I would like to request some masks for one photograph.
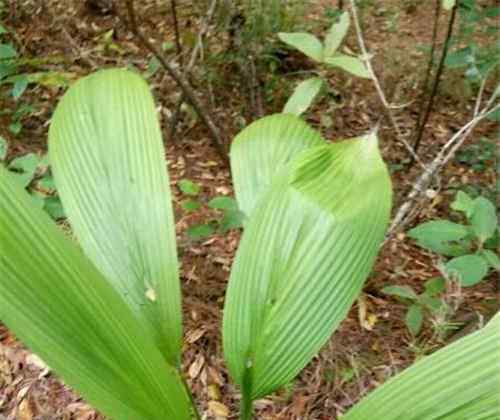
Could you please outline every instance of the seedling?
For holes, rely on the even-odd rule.
[[[381,291],[389,295],[395,296],[403,301],[408,307],[405,318],[405,323],[412,335],[416,336],[420,333],[424,320],[424,316],[426,312],[433,315],[442,310],[445,303],[438,297],[446,289],[446,283],[444,278],[440,277],[435,277],[426,281],[425,286],[425,291],[418,295],[411,286],[403,285],[393,285],[384,287]]]
[[[500,259],[497,252],[499,232],[498,220],[495,207],[490,201],[483,197],[473,199],[464,192],[458,191],[455,200],[451,205],[452,209],[465,215],[466,223],[462,224],[444,220],[437,220],[424,223],[409,231],[408,235],[417,241],[419,246],[439,254],[447,259],[443,269],[448,275],[458,279],[463,287],[473,286],[485,278],[491,270],[500,271]]]
[[[355,76],[363,78],[369,78],[371,77],[362,60],[358,57],[341,53],[339,49],[348,31],[350,24],[349,12],[343,12],[339,17],[337,22],[332,25],[327,34],[323,43],[312,34],[303,32],[299,33],[279,33],[278,35],[281,40],[289,46],[300,51],[311,59],[322,68],[339,68]],[[301,82],[296,88],[284,107],[283,112],[300,115],[308,109],[326,84],[326,78],[321,74],[325,71],[321,70],[316,77],[310,78]]]
[[[0,165],[4,165],[10,170],[21,187],[27,190],[38,207],[44,209],[55,221],[65,217],[61,202],[58,196],[53,178],[49,168],[48,155],[40,156],[33,153],[28,153],[22,156],[16,158],[7,163],[8,145],[7,141],[2,137],[0,137]]]

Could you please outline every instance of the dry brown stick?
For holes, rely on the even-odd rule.
[[[205,21],[202,25],[198,34],[197,42],[191,54],[190,59],[185,69],[185,72],[188,76],[196,62],[196,60],[203,43],[203,38],[208,31],[209,25],[211,21],[214,14],[217,3],[217,0],[213,0],[208,10],[207,15]],[[169,139],[173,139],[171,140],[174,141],[175,134],[181,110],[182,104],[185,102],[186,98],[184,94],[182,94],[175,106],[173,117],[172,115],[169,131]]]
[[[419,125],[413,146],[415,153],[417,153],[419,147],[429,118],[432,111],[443,71],[445,62],[448,52],[453,29],[458,7],[458,3],[453,7],[448,25],[447,33],[440,60],[429,99],[422,121],[419,121]],[[413,156],[410,165],[414,162]]]
[[[408,152],[419,164],[425,171],[425,167],[410,145],[406,140],[392,111],[396,109],[405,107],[407,105],[392,105],[387,99],[371,63],[371,56],[368,52],[363,35],[360,21],[355,0],[351,0],[351,9],[359,46],[363,56],[363,60],[370,75],[372,81],[376,89],[379,99],[383,106],[384,110],[395,130],[397,139],[406,148]]]
[[[178,19],[177,14],[177,4],[176,0],[170,0],[170,3],[174,29],[174,35],[177,55],[181,66],[183,65],[182,48],[182,46],[180,40],[180,36]]]
[[[416,121],[416,127],[415,136],[411,144],[415,144],[416,138],[417,138],[420,126],[423,119],[425,98],[426,98],[431,75],[435,60],[435,53],[437,42],[437,36],[439,25],[439,20],[442,8],[441,7],[442,0],[435,0],[434,18],[432,39],[431,48],[429,55],[429,60],[427,66],[423,84],[421,90],[417,108],[419,111]]]
[[[195,93],[186,78],[180,73],[168,62],[164,56],[142,33],[139,29],[136,18],[134,4],[134,0],[125,0],[130,28],[133,33],[143,46],[153,54],[168,73],[181,89],[186,98],[209,131],[212,143],[218,153],[226,165],[228,163],[228,159],[224,144],[225,143],[220,132],[209,113],[206,111]]]
[[[399,208],[388,231],[387,239],[397,230],[409,222],[408,216],[411,212],[412,208],[414,204],[430,185],[434,177],[455,154],[473,130],[486,116],[500,108],[500,103],[493,107],[491,99],[480,112],[475,113],[474,117],[457,132],[450,139],[443,147],[431,163],[415,182],[406,200]]]

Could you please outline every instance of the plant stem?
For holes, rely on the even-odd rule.
[[[195,401],[189,387],[185,378],[182,372],[179,369],[179,375],[184,386],[186,393],[187,394],[192,406],[194,417],[195,415],[195,420],[201,420]]]
[[[451,38],[458,7],[458,2],[456,3],[452,10],[448,26],[446,37],[437,71],[427,107],[423,118],[420,123],[413,148],[414,152],[417,153],[420,144],[425,130],[425,127],[427,123],[433,107],[435,98],[437,94],[438,88],[444,68],[445,59],[446,59],[449,48]],[[414,162],[413,158],[410,165]]]
[[[248,396],[246,392],[243,392],[242,396],[240,412],[240,420],[252,420],[253,416],[253,403],[252,399]]]
[[[135,13],[134,0],[124,0],[128,14],[128,19],[131,31],[145,48],[151,52],[158,60],[163,67],[176,83],[192,106],[202,122],[208,129],[212,139],[212,143],[225,165],[228,165],[228,157],[225,148],[225,142],[218,128],[215,124],[212,117],[209,113],[204,105],[200,101],[185,76],[172,66],[167,60],[160,50],[156,48],[142,32],[139,28]]]

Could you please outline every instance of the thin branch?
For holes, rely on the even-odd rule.
[[[213,0],[208,10],[206,18],[204,22],[201,27],[197,37],[197,42],[195,46],[192,51],[189,61],[185,69],[185,72],[188,76],[196,62],[198,56],[203,44],[203,39],[205,35],[208,31],[210,23],[214,15],[217,3],[217,0]],[[171,119],[169,131],[169,138],[174,140],[175,136],[176,128],[178,123],[182,105],[186,99],[186,95],[182,94],[175,106],[173,115]]]
[[[172,15],[174,30],[174,35],[177,55],[181,66],[182,68],[183,63],[182,50],[182,46],[180,40],[180,36],[178,19],[177,14],[177,4],[176,0],[170,0],[171,11]]]
[[[450,44],[451,37],[453,32],[454,22],[455,22],[458,8],[458,1],[452,10],[448,26],[446,37],[438,67],[430,96],[424,116],[421,122],[420,122],[413,147],[414,151],[417,152],[419,147],[429,118],[434,104],[444,67]]]
[[[355,0],[351,0],[351,8],[356,31],[359,46],[361,50],[364,62],[376,89],[379,98],[395,130],[398,141],[404,145],[411,157],[421,165],[425,169],[424,165],[416,154],[414,150],[406,140],[392,112],[393,109],[400,108],[400,105],[393,105],[389,103],[373,68],[371,62],[371,54],[368,53],[362,32],[356,5]]]
[[[227,153],[226,152],[223,139],[217,127],[214,123],[211,117],[199,100],[189,83],[182,74],[177,71],[166,59],[159,49],[156,48],[142,33],[139,29],[136,18],[133,0],[125,0],[130,28],[133,33],[146,49],[150,51],[158,60],[167,72],[177,84],[203,123],[208,129],[215,149],[226,164],[228,163]]]
[[[437,44],[437,37],[439,25],[439,20],[442,8],[441,7],[442,0],[435,0],[434,22],[433,25],[432,41],[428,64],[427,67],[423,84],[422,86],[417,108],[419,111],[416,121],[417,121],[415,134],[417,134],[414,139],[413,143],[414,145],[423,119],[425,98],[427,95],[432,70],[434,66],[435,60],[435,52]]]
[[[410,220],[414,204],[418,199],[426,190],[431,183],[434,177],[453,157],[457,151],[463,144],[475,127],[490,114],[500,108],[500,104],[493,105],[491,97],[486,106],[478,113],[456,133],[447,142],[424,172],[420,176],[414,184],[406,200],[399,208],[394,218],[386,236],[386,242],[396,230],[407,224]]]

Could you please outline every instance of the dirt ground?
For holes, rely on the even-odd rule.
[[[368,392],[418,359],[478,327],[480,315],[487,319],[499,308],[498,278],[493,274],[484,282],[461,291],[459,307],[452,320],[458,329],[439,336],[431,320],[426,318],[423,332],[416,338],[412,337],[404,324],[405,305],[380,292],[388,284],[406,284],[422,292],[424,280],[439,275],[437,257],[419,248],[402,231],[384,245],[362,296],[330,341],[290,386],[256,403],[256,418],[264,420],[278,419],[335,420]],[[231,382],[223,360],[221,342],[221,318],[225,291],[233,256],[238,245],[240,232],[235,231],[196,243],[185,236],[188,225],[215,217],[209,210],[185,215],[179,204],[183,197],[177,186],[178,179],[189,178],[202,186],[202,199],[232,194],[230,174],[217,155],[202,124],[186,115],[173,139],[168,138],[167,121],[178,96],[178,90],[161,68],[150,79],[165,130],[167,156],[175,202],[179,250],[181,254],[185,335],[184,364],[186,375],[204,419],[237,419],[239,392]],[[86,8],[78,0],[20,0],[13,3],[2,23],[14,29],[23,55],[31,57],[61,57],[48,67],[69,72],[78,77],[98,68],[131,64],[145,70],[151,55],[139,46],[120,18],[121,9],[104,14]],[[394,92],[395,102],[411,104],[395,113],[403,131],[410,133],[416,123],[418,83],[424,71],[426,57],[416,46],[430,43],[433,7],[430,1],[407,10],[398,6],[401,1],[375,1],[364,11],[364,28],[369,49],[375,54],[374,65],[386,89]],[[0,324],[0,420],[63,419],[88,420],[104,418],[57,378],[40,359],[26,350],[10,331]],[[332,75],[331,83],[342,96],[341,104],[332,109],[328,101],[320,101],[309,114],[308,121],[332,140],[363,134],[380,119],[381,107],[371,81],[349,78],[337,73]],[[425,134],[421,154],[423,161],[431,159],[439,148],[471,115],[475,98],[458,98],[449,82],[444,84]],[[15,138],[7,129],[7,116],[0,117],[0,134],[11,142],[11,157],[27,152],[46,150],[47,125],[62,90],[36,87],[26,93],[38,110],[24,122],[23,132]],[[445,169],[436,185],[437,195],[422,208],[416,222],[448,215],[449,204],[457,186],[469,185],[493,188],[496,176],[493,163],[481,173],[453,160]],[[214,114],[228,140],[240,130],[243,105],[237,81],[232,80],[222,89],[214,85]],[[144,31],[157,43],[173,39],[172,22],[164,1],[140,1],[139,12]],[[407,158],[405,149],[397,142],[391,125],[383,120],[380,134],[383,154],[391,168],[398,168]],[[401,202],[419,171],[415,165],[412,169],[392,170],[395,193],[394,209]],[[326,22],[325,8],[337,2],[317,0],[308,19],[317,33]],[[469,144],[484,136],[494,137],[495,124],[486,122],[472,134]],[[186,18],[189,6],[181,6],[181,29],[187,31],[200,23]],[[266,113],[279,112],[279,99],[266,104]],[[346,46],[357,52],[356,39],[351,33]],[[333,120],[327,127],[321,124],[321,116],[328,114]],[[218,70],[222,80],[231,69],[221,66]],[[12,107],[12,102],[1,96],[2,108]],[[113,29],[111,41],[103,41],[103,35]]]

